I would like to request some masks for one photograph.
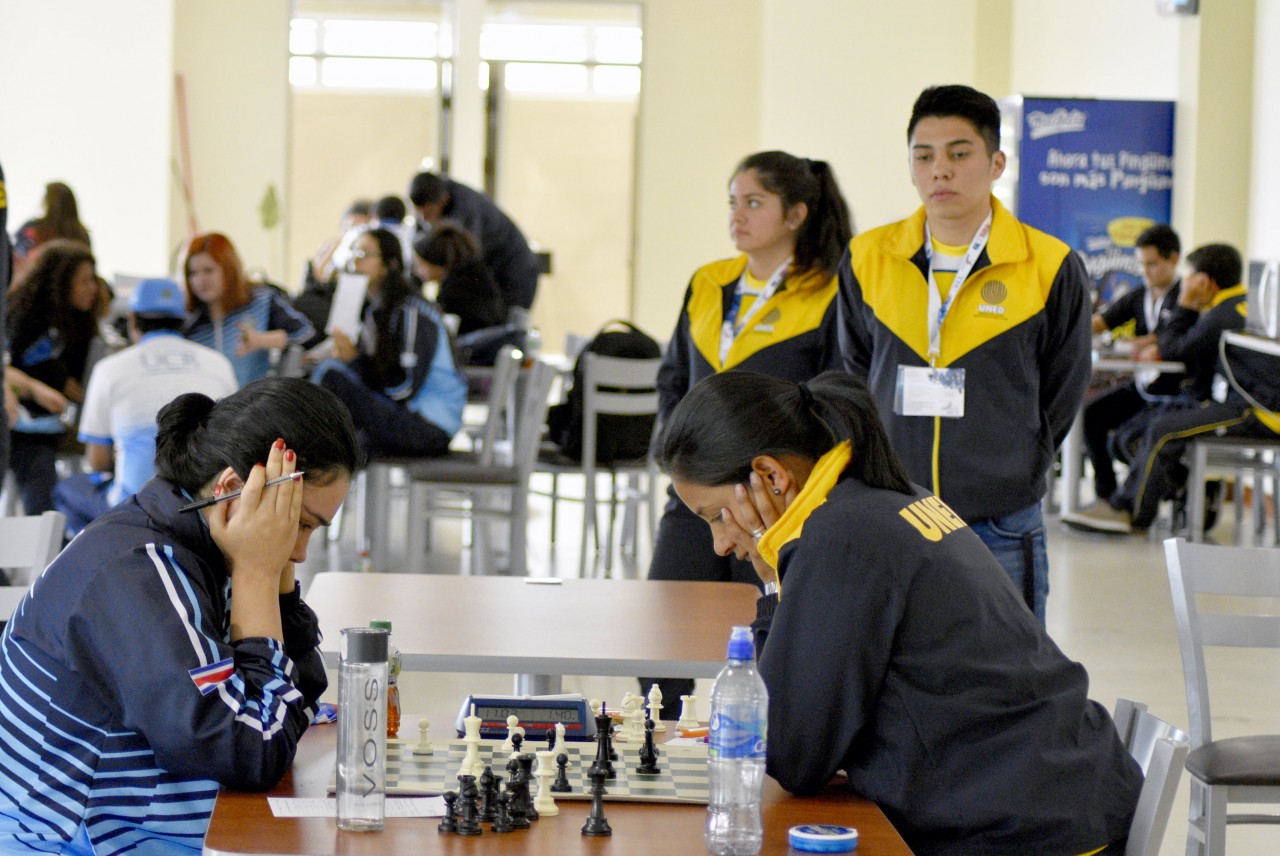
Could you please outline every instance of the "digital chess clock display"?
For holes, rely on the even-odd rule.
[[[484,739],[506,739],[508,732],[508,717],[516,716],[519,727],[525,730],[525,739],[531,742],[544,742],[546,731],[555,727],[557,723],[565,725],[565,739],[576,740],[595,739],[596,727],[587,701],[580,696],[568,695],[541,697],[470,695],[465,699],[457,717],[456,727],[459,737],[465,734],[465,720],[472,712],[481,719],[480,732]]]

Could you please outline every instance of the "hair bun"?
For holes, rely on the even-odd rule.
[[[215,403],[213,399],[201,393],[186,393],[179,396],[162,408],[157,415],[158,434],[157,441],[168,436],[177,436],[184,437],[203,427],[214,407]]]

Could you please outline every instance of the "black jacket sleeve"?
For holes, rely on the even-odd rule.
[[[1091,283],[1083,262],[1075,251],[1068,251],[1057,273],[1046,302],[1047,331],[1040,355],[1040,387],[1041,409],[1045,415],[1055,448],[1061,445],[1082,405],[1092,372],[1090,297]]]
[[[680,314],[670,340],[666,348],[656,381],[659,397],[659,424],[664,424],[671,413],[687,393],[690,387],[690,358],[689,353],[692,346],[688,308],[692,292],[692,285],[686,291]]]
[[[840,359],[845,370],[859,377],[866,378],[870,371],[874,345],[873,336],[864,323],[862,289],[852,268],[850,250],[846,247],[838,268],[837,319],[837,337]]]

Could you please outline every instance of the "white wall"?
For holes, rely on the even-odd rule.
[[[152,0],[115,0],[105,4],[92,0],[0,0],[0,153],[6,173],[12,229],[38,212],[46,182],[64,180],[76,193],[82,219],[90,231],[100,272],[109,277],[115,272],[165,272],[170,163],[173,21],[171,3]]]
[[[1249,229],[1246,257],[1280,259],[1280,161],[1275,157],[1280,145],[1280,0],[1256,0],[1256,35],[1253,106],[1252,186]]]

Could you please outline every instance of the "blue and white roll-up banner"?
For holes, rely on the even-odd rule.
[[[1174,166],[1173,153],[1174,102],[1036,98],[1023,98],[1017,213],[1021,221],[1056,236],[1081,253],[1096,287],[1099,301],[1106,304],[1130,288],[1141,284],[1141,273],[1133,249],[1137,236],[1150,225],[1170,222]]]

